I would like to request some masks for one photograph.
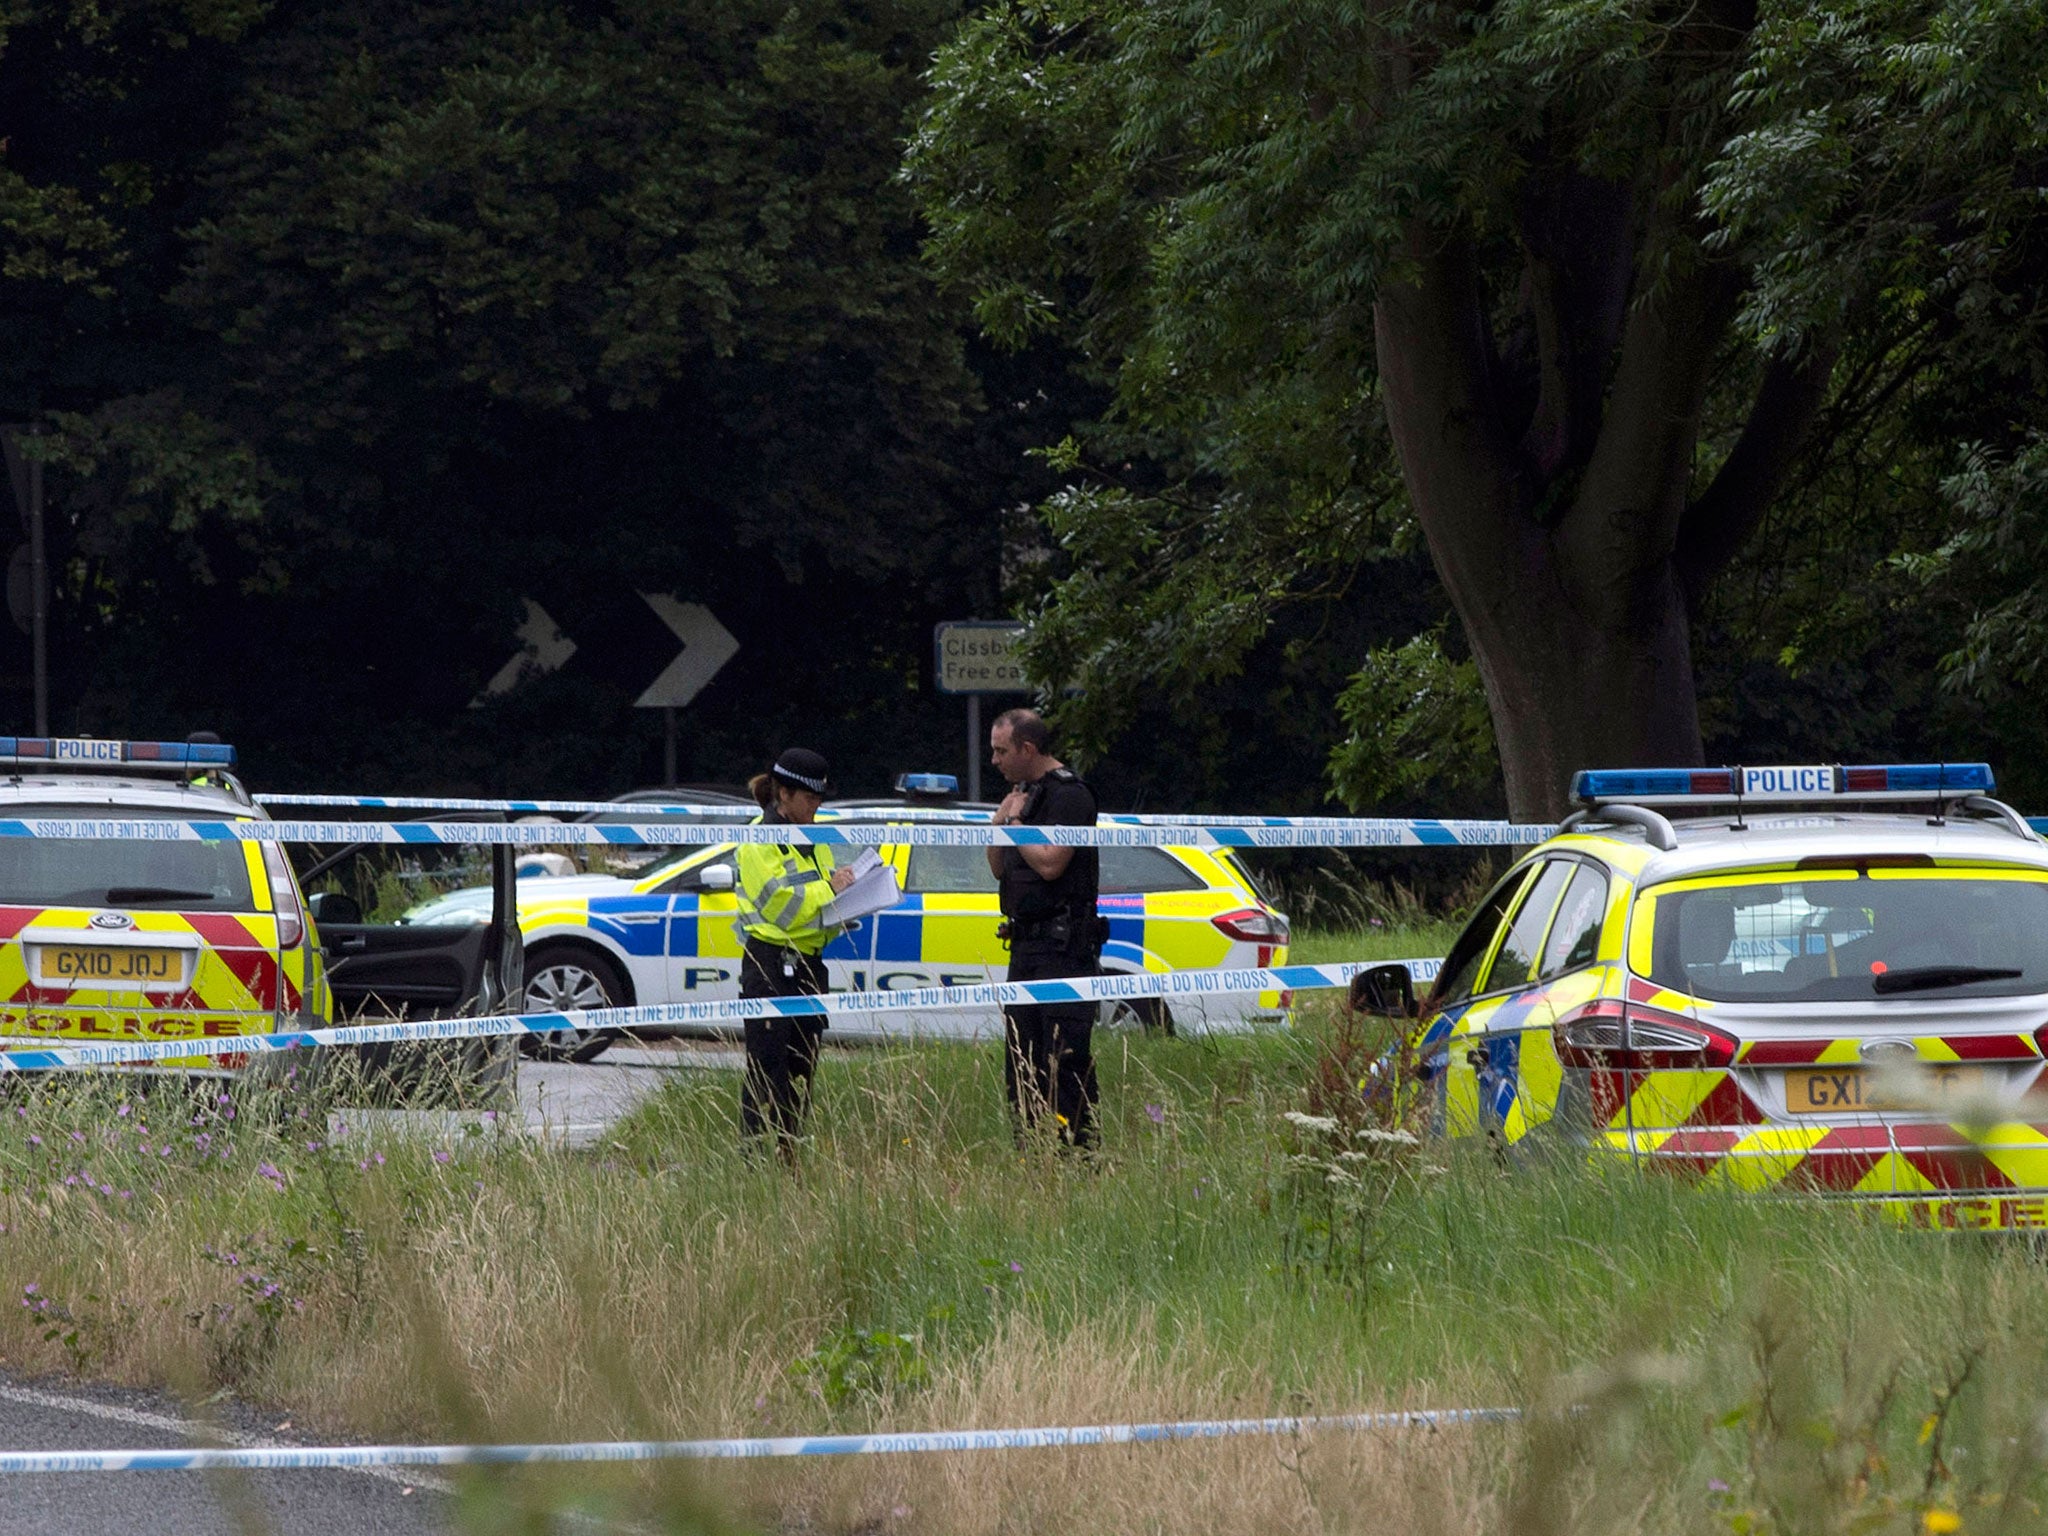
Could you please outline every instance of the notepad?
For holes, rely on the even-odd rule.
[[[874,849],[864,849],[848,867],[854,872],[855,879],[824,909],[820,919],[826,926],[842,926],[895,905],[902,896],[892,867],[880,859]]]

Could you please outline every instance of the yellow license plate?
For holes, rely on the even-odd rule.
[[[1989,1089],[1997,1084],[1997,1076],[1979,1067],[1939,1065],[1923,1067],[1908,1080],[1911,1086],[1881,1081],[1876,1074],[1859,1067],[1787,1069],[1785,1077],[1787,1111],[1792,1114],[1849,1114],[1924,1107],[1927,1102]]]
[[[125,948],[109,946],[47,945],[41,947],[38,976],[43,981],[97,981],[140,984],[178,982],[183,975],[182,952],[166,948]]]

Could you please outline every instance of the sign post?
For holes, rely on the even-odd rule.
[[[980,699],[984,693],[1029,693],[1019,652],[1027,627],[1017,621],[950,621],[935,625],[935,678],[940,692],[966,695],[968,703],[967,730],[968,800],[981,800],[981,767],[986,748],[981,728]]]
[[[640,593],[642,599],[671,631],[682,648],[655,680],[635,701],[635,708],[662,708],[664,721],[664,785],[674,785],[677,775],[677,710],[689,703],[739,650],[739,642],[703,604],[684,603],[666,594]]]
[[[48,735],[47,589],[44,516],[44,466],[39,454],[20,452],[19,441],[22,436],[41,436],[41,426],[5,428],[0,434],[14,493],[28,531],[28,594],[29,624],[32,640],[33,710],[37,735]]]

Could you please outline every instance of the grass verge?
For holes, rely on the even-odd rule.
[[[1484,1154],[1331,1131],[1299,1115],[1349,1067],[1344,1026],[1323,1003],[1288,1036],[1101,1040],[1106,1150],[1094,1164],[1010,1141],[995,1050],[938,1046],[827,1057],[811,1144],[790,1170],[737,1148],[731,1075],[683,1073],[592,1154],[555,1153],[481,1121],[443,1144],[339,1132],[294,1081],[241,1101],[104,1075],[59,1081],[8,1102],[0,1129],[0,1269],[8,1289],[0,1345],[10,1366],[173,1385],[196,1404],[223,1389],[288,1408],[301,1426],[378,1439],[562,1439],[743,1435],[1138,1420],[1510,1402],[1538,1412],[1526,1428],[823,1463],[503,1472],[466,1485],[474,1527],[496,1530],[577,1499],[675,1530],[760,1526],[835,1532],[1206,1531],[1763,1531],[2036,1529],[2048,1286],[2021,1246],[1885,1230],[1841,1206],[1765,1203],[1571,1160],[1505,1171]],[[1405,933],[1386,952],[1429,952]]]

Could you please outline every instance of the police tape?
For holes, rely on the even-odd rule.
[[[199,1038],[142,1040],[0,1050],[0,1072],[51,1071],[312,1048],[557,1033],[567,1030],[702,1027],[744,1023],[747,1019],[790,1017],[860,1018],[874,1015],[1159,998],[1171,1001],[1251,993],[1316,990],[1348,986],[1353,976],[1381,965],[1403,965],[1415,981],[1434,980],[1442,961],[1429,959],[1105,975],[1083,978],[765,998],[736,998],[705,1002],[344,1025],[316,1029]]]
[[[1518,846],[1542,843],[1557,833],[1556,826],[1417,819],[1361,819],[1311,824],[1235,824],[1194,819],[1169,826],[1127,825],[1111,821],[1091,827],[920,823],[706,825],[699,823],[429,822],[0,818],[0,838],[169,842],[230,841],[341,845],[550,847],[571,845],[700,847],[731,842],[863,847],[899,844],[946,847],[1037,846],[1094,847],[1169,846],[1228,850],[1334,847]]]
[[[721,1460],[1072,1448],[1214,1439],[1242,1436],[1295,1436],[1323,1431],[1438,1430],[1462,1425],[1510,1423],[1522,1418],[1514,1407],[1392,1411],[1339,1415],[796,1437],[423,1446],[249,1447],[226,1449],[146,1449],[0,1452],[0,1473],[329,1469],[389,1466],[448,1466],[559,1463],[633,1462],[667,1459]]]
[[[253,795],[254,802],[265,807],[308,807],[465,812],[516,815],[590,814],[675,816],[717,821],[747,821],[760,814],[753,804],[648,801],[514,800],[419,796],[361,796],[303,793]],[[1390,819],[1318,816],[1274,816],[1222,813],[1102,813],[1097,820],[1104,825],[1153,827],[1290,828],[1341,828],[1370,824],[1394,824]],[[991,811],[975,806],[938,806],[907,803],[900,806],[865,806],[839,814],[828,804],[823,813],[831,825],[839,815],[849,820],[934,820],[960,824],[987,824]],[[1467,831],[1481,827],[1513,828],[1514,823],[1468,820],[1444,823]],[[1412,819],[1407,823],[1419,827],[1437,824],[1427,819]]]

